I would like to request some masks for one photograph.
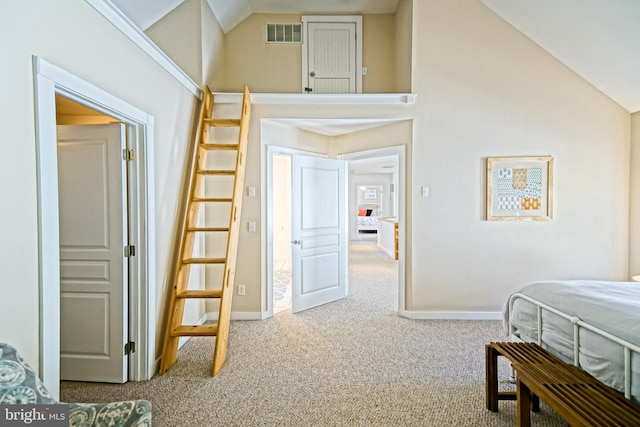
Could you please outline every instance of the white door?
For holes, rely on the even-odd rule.
[[[307,26],[307,37],[308,73],[305,91],[313,93],[356,93],[357,84],[356,39],[356,22],[337,23],[333,22],[309,22]]]
[[[127,381],[128,368],[124,348],[128,335],[128,304],[128,270],[124,250],[127,241],[126,188],[126,169],[121,153],[126,143],[126,126],[121,123],[107,125],[57,126],[60,236],[60,306],[61,310],[60,363],[61,379],[68,380],[122,383]]]
[[[343,298],[347,295],[348,288],[347,277],[347,255],[345,200],[345,161],[293,155],[292,160],[292,192],[291,196],[292,216],[292,312],[294,313]]]

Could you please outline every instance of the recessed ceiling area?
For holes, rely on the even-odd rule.
[[[349,174],[391,174],[398,171],[398,158],[397,154],[392,156],[372,157],[371,158],[351,160],[348,161]]]
[[[352,133],[405,121],[406,119],[315,119],[290,118],[272,119],[262,119],[265,121],[274,123],[331,137]],[[398,164],[399,160],[397,155],[381,155],[358,159],[352,159],[348,161],[349,174],[391,174],[398,171]]]

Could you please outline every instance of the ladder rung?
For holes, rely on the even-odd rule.
[[[238,145],[236,144],[214,144],[209,143],[205,144],[200,144],[201,147],[206,150],[226,150],[237,151],[238,149]]]
[[[182,325],[176,328],[171,332],[171,336],[213,336],[217,335],[218,328],[217,324],[206,324],[204,325]]]
[[[216,127],[240,127],[241,119],[229,118],[205,118],[203,123]]]
[[[189,258],[183,260],[184,265],[185,264],[223,264],[226,262],[225,258]]]
[[[196,172],[201,175],[212,175],[229,176],[233,176],[237,173],[236,172],[235,170],[206,170],[200,169]]]
[[[223,293],[222,294],[222,290],[189,290],[178,293],[176,296],[179,298],[221,298]]]
[[[187,232],[227,232],[230,230],[229,227],[191,227],[187,229]]]
[[[194,197],[193,199],[192,197],[192,202],[213,203],[230,203],[234,200],[231,198],[206,198]]]

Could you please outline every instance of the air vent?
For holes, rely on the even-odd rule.
[[[267,36],[267,43],[301,43],[302,39],[302,24],[284,24],[268,23],[266,32]]]

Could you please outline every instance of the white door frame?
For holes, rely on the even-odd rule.
[[[406,155],[406,146],[400,145],[385,148],[362,151],[347,153],[337,156],[339,159],[350,160],[362,159],[392,155],[398,155],[398,210],[397,214],[398,222],[398,236],[400,243],[398,249],[398,315],[409,318],[409,314],[406,309],[406,297],[405,286],[406,276],[405,272],[406,266],[405,256],[406,240]],[[348,186],[351,186],[351,182],[348,182]],[[349,174],[347,178],[349,181]]]
[[[363,50],[363,21],[362,16],[333,16],[311,15],[311,16],[301,16],[302,26],[302,42],[301,46],[302,60],[302,85],[301,92],[306,94],[305,89],[309,77],[308,50],[308,23],[355,23],[356,27],[356,77],[356,93],[362,93],[362,76],[363,58],[362,54]]]
[[[156,316],[155,294],[155,219],[153,149],[153,117],[120,99],[54,65],[33,56],[35,102],[38,203],[40,329],[40,375],[46,387],[57,398],[59,394],[60,370],[60,312],[59,231],[57,173],[57,149],[55,95],[59,94],[104,113],[129,125],[128,135],[130,147],[136,150],[136,156],[130,167],[130,236],[138,250],[130,265],[129,326],[130,339],[136,342],[136,352],[131,355],[129,361],[129,379],[135,381],[150,379],[154,373]]]
[[[266,242],[266,279],[264,281],[266,289],[262,288],[262,295],[266,295],[266,301],[264,298],[261,304],[262,320],[273,316],[273,229],[273,159],[274,155],[301,155],[327,158],[327,155],[296,149],[265,144],[266,154],[264,158],[266,163],[263,168],[265,175],[262,181],[263,185],[261,193],[265,195],[263,202],[264,210],[264,217],[261,222],[268,225],[262,229],[266,235],[263,241]]]

